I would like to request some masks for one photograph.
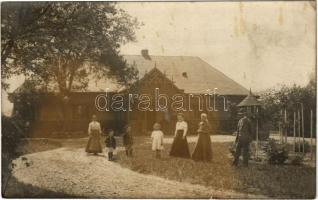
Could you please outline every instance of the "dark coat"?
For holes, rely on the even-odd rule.
[[[126,133],[128,132],[124,133],[123,138],[123,142],[124,146],[132,146],[133,144],[133,137],[131,133]]]
[[[251,142],[253,137],[252,132],[252,127],[250,119],[246,118],[248,117],[244,117],[239,120],[237,130],[237,140],[243,142],[243,143],[247,143]]]
[[[114,136],[107,136],[106,140],[105,141],[106,147],[110,148],[114,148],[115,150],[116,146],[116,141]]]
[[[201,121],[199,124],[199,129],[197,130],[200,134],[200,132],[210,135],[212,131],[212,129],[211,124],[207,121]]]
[[[212,128],[210,123],[207,121],[201,121],[199,124],[198,135],[198,139],[194,150],[192,154],[192,159],[196,161],[203,161],[210,162],[212,159],[212,153],[211,140],[210,136]]]

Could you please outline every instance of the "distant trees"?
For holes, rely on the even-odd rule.
[[[316,84],[315,77],[312,77],[310,81],[307,86],[303,87],[295,85],[289,86],[284,85],[279,89],[269,89],[264,92],[260,94],[260,99],[261,98],[264,104],[262,115],[263,120],[270,121],[273,126],[278,129],[279,125],[283,122],[285,108],[287,115],[287,127],[291,135],[293,127],[294,113],[295,112],[301,111],[301,104],[303,104],[304,112],[304,120],[305,136],[309,136],[310,130],[310,110],[314,111],[313,112],[313,121],[316,122]],[[316,130],[314,122],[314,131]]]

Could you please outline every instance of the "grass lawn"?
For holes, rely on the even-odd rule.
[[[150,138],[142,137],[135,137],[134,157],[130,158],[126,157],[125,152],[119,152],[117,162],[122,166],[141,173],[150,174],[169,179],[212,187],[219,190],[232,190],[244,193],[262,194],[270,197],[281,198],[315,198],[315,168],[302,166],[283,165],[279,166],[263,164],[250,163],[249,168],[240,167],[236,168],[231,166],[231,160],[228,156],[229,151],[228,149],[229,143],[212,143],[213,159],[212,163],[195,162],[190,159],[185,159],[169,157],[170,144],[165,144],[165,150],[162,155],[162,159],[155,159],[151,147],[151,142]],[[194,143],[190,143],[190,152],[194,147]]]

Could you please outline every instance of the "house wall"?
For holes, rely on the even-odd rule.
[[[40,100],[38,104],[31,107],[34,113],[30,119],[31,124],[30,129],[31,137],[86,137],[88,125],[93,114],[95,114],[100,122],[104,133],[106,133],[110,128],[115,130],[115,134],[121,134],[126,123],[130,124],[136,135],[149,135],[155,122],[161,122],[163,132],[168,135],[173,135],[178,112],[171,109],[171,98],[168,102],[167,106],[168,110],[164,112],[161,111],[141,111],[135,108],[138,103],[137,99],[132,106],[133,111],[129,112],[117,111],[97,111],[95,101],[96,96],[104,93],[81,92],[83,93],[71,93],[68,104],[63,104],[60,98],[51,94],[46,95]],[[195,134],[200,120],[200,115],[203,111],[208,114],[208,118],[216,133],[225,132],[231,133],[236,127],[237,123],[237,119],[231,115],[231,111],[224,111],[224,105],[223,98],[217,98],[216,103],[217,111],[207,111],[205,104],[201,99],[202,111],[199,110],[199,99],[195,97],[191,98],[183,90],[176,87],[171,80],[167,79],[159,70],[155,70],[150,74],[146,75],[145,78],[125,93],[126,97],[124,103],[127,109],[127,97],[128,93],[139,94],[147,94],[151,100],[151,108],[154,110],[155,105],[155,89],[159,87],[159,93],[167,95],[170,99],[174,94],[179,94],[184,97],[185,111],[184,110],[185,119],[188,123],[189,127],[189,134]],[[226,95],[226,100],[236,104],[243,100],[244,95]],[[115,93],[108,93],[110,100]],[[191,108],[189,111],[189,104]]]
[[[160,71],[153,70],[151,74],[148,74],[134,90],[130,91],[131,93],[146,94],[151,97],[151,102],[155,104],[155,89],[159,87],[159,93],[171,97],[176,94],[179,94],[183,96],[185,108],[184,115],[189,127],[189,134],[195,134],[198,127],[198,123],[200,122],[200,115],[203,111],[208,114],[208,118],[213,127],[214,127],[215,133],[224,132],[232,132],[236,127],[237,123],[237,119],[232,117],[230,111],[224,111],[224,99],[221,97],[216,98],[216,105],[217,111],[206,111],[206,101],[203,93],[200,100],[202,111],[199,110],[199,98],[195,97],[189,98],[189,94],[186,94],[181,90],[175,87],[172,81],[168,80]],[[138,134],[149,135],[155,122],[161,123],[162,129],[166,134],[170,135],[174,134],[175,125],[177,118],[178,111],[174,111],[171,107],[172,100],[168,102],[168,109],[166,112],[144,111],[138,111],[134,108],[132,112],[126,113],[126,121],[130,123],[133,129]],[[246,96],[242,95],[226,95],[225,99],[233,104],[238,104]],[[151,107],[154,111],[155,106],[152,103]],[[188,108],[190,104],[191,110]],[[225,109],[228,109],[227,105]]]
[[[198,127],[198,123],[200,122],[200,115],[204,112],[208,114],[208,119],[213,127],[216,133],[224,132],[231,133],[236,129],[238,119],[236,115],[233,117],[230,111],[223,111],[223,102],[219,101],[218,100],[217,104],[222,105],[217,107],[218,111],[208,111],[203,107],[202,111],[198,111],[198,106],[199,102],[196,100],[192,100],[191,106],[192,110],[187,110],[183,112],[185,119],[188,123],[189,129],[189,134],[195,134]],[[139,134],[142,135],[147,134],[149,135],[152,130],[152,127],[155,122],[160,122],[163,130],[165,131],[165,134],[172,135],[174,132],[175,124],[177,121],[177,116],[178,112],[171,109],[166,112],[144,111],[139,111],[125,112],[126,116],[127,116],[126,121],[128,121],[136,132],[135,134]],[[227,98],[233,103],[238,104],[245,96],[239,96],[235,97],[229,96]],[[188,94],[184,94],[185,98],[186,99]],[[171,104],[167,105],[170,109],[171,105]],[[187,105],[187,101],[184,103]]]
[[[146,134],[150,135],[154,123],[158,121],[161,125],[163,131],[169,134],[172,134],[173,124],[171,123],[174,113],[170,108],[170,104],[168,102],[168,109],[166,112],[160,111],[155,112],[155,104],[156,88],[160,89],[157,93],[167,95],[169,98],[176,94],[184,94],[183,91],[175,87],[172,82],[168,79],[159,71],[156,70],[144,78],[140,84],[138,84],[137,88],[128,92],[130,93],[139,94],[139,95],[143,94],[149,96],[151,101],[151,105],[150,108],[154,111],[140,111],[138,108],[138,101],[136,102],[132,112],[126,113],[127,118],[126,119],[135,131],[135,134]]]
[[[97,95],[102,93],[74,93],[70,95],[69,101],[65,106],[57,96],[49,95],[42,99],[36,109],[36,116],[32,123],[31,132],[31,136],[38,137],[64,137],[63,132],[66,132],[66,135],[69,134],[69,137],[80,137],[87,136],[88,125],[91,120],[91,116],[95,114],[100,122],[102,127],[105,131],[110,128],[115,129],[119,128],[115,124],[120,124],[120,120],[118,114],[110,111],[97,111],[95,104],[95,99]],[[110,94],[109,93],[110,97],[114,94]]]

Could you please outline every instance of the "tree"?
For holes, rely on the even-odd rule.
[[[314,122],[316,118],[316,112],[315,114],[316,106],[316,84],[315,77],[312,77],[306,87],[302,87],[297,85],[289,86],[284,85],[279,89],[269,89],[261,93],[260,96],[264,104],[264,108],[262,112],[262,118],[266,121],[270,121],[274,128],[278,129],[279,124],[283,124],[284,116],[283,118],[285,108],[286,109],[287,115],[287,122],[286,126],[290,134],[292,133],[294,116],[293,112],[297,112],[302,104],[304,108],[304,121],[305,135],[309,137],[310,117],[310,110],[314,110]]]
[[[3,81],[12,76],[23,74],[38,85],[52,85],[58,88],[58,95],[61,100],[61,121],[64,122],[65,110],[63,106],[68,103],[68,96],[75,89],[84,89],[87,87],[89,78],[93,75],[95,79],[104,78],[113,79],[122,84],[130,83],[137,78],[137,70],[132,66],[128,66],[123,57],[119,55],[119,50],[121,45],[128,42],[135,41],[135,34],[134,30],[139,27],[138,21],[130,16],[123,10],[118,8],[116,4],[103,2],[22,2],[16,3],[6,2],[2,4],[2,19],[1,26],[2,30],[1,41],[2,46],[1,50],[2,62],[2,82],[5,89],[9,86]]]
[[[119,54],[120,45],[127,42],[135,40],[134,30],[139,27],[137,20],[129,16],[125,11],[118,9],[114,3],[96,2],[42,2],[12,3],[8,2],[2,4],[2,21],[1,26],[2,30],[1,41],[2,46],[1,50],[2,64],[2,79],[4,80],[13,75],[23,74],[42,82],[56,82],[62,96],[67,95],[73,88],[85,88],[87,84],[87,80],[88,74],[92,74],[114,78],[120,83],[124,83],[136,77],[137,72],[132,67],[128,66],[125,60]],[[89,62],[89,67],[85,66]]]

